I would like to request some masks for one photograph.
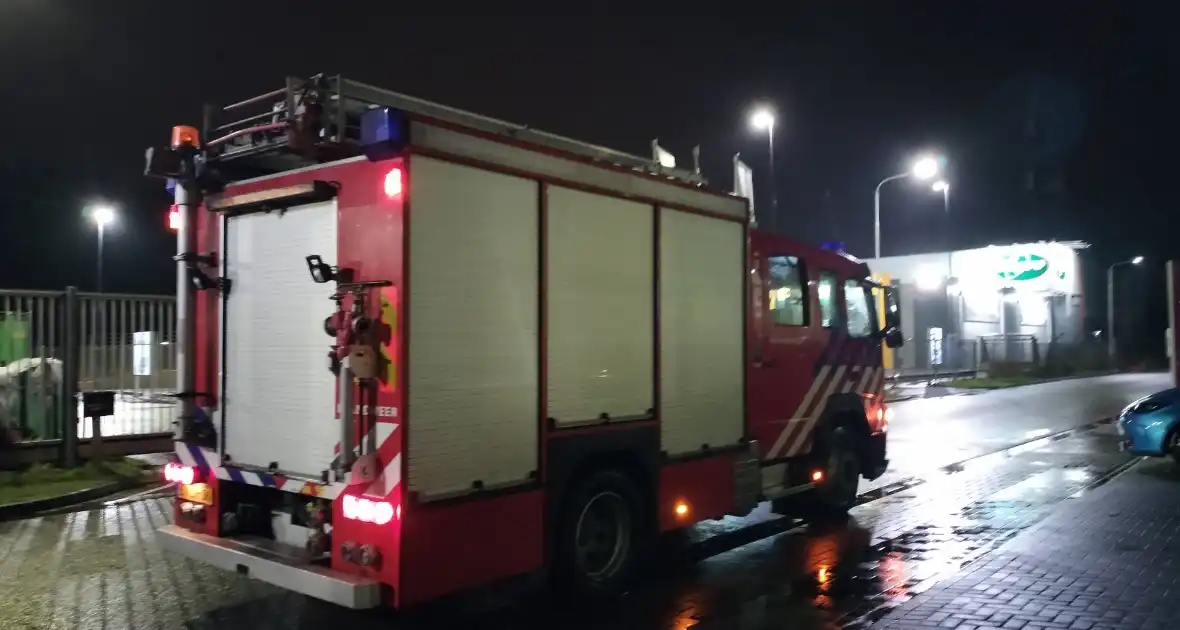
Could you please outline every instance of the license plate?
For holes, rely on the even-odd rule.
[[[179,487],[180,500],[210,505],[212,504],[212,489],[209,485],[202,483],[183,485]]]

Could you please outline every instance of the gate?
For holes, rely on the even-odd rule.
[[[59,460],[69,465],[91,454],[99,443],[105,455],[170,451],[176,387],[175,297],[163,296],[80,293],[70,287],[63,291],[22,291],[0,290],[0,468],[13,460],[20,462]],[[81,417],[82,394],[92,391],[115,392],[115,414],[91,421]]]

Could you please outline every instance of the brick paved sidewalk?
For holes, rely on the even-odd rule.
[[[1143,462],[1106,484],[1059,504],[1045,520],[898,608],[871,627],[898,630],[940,628],[967,630],[1017,629],[1024,630],[1139,630],[1180,628],[1180,472],[1169,458]]]

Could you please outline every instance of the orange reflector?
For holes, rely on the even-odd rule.
[[[820,470],[816,470],[812,472],[811,477],[812,482],[821,482],[824,477],[824,472]]]
[[[196,148],[200,146],[198,132],[194,127],[181,125],[182,126],[174,126],[172,130],[171,145],[173,149],[186,145]]]
[[[678,517],[683,517],[688,515],[689,511],[689,507],[687,503],[683,501],[678,501],[674,508],[675,512]]]

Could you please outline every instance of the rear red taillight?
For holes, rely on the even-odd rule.
[[[401,194],[403,190],[403,171],[399,168],[392,168],[386,175],[384,179],[384,191],[387,197],[393,198]]]
[[[196,483],[200,478],[199,471],[194,467],[186,466],[174,463],[170,463],[164,466],[164,476],[167,481],[184,485],[190,485]]]
[[[388,523],[396,518],[400,518],[400,506],[396,507],[386,501],[377,501],[355,496],[348,495],[343,498],[342,509],[346,519],[383,525]]]
[[[181,220],[179,208],[174,204],[169,210],[168,221],[169,230],[178,231],[181,226]]]

